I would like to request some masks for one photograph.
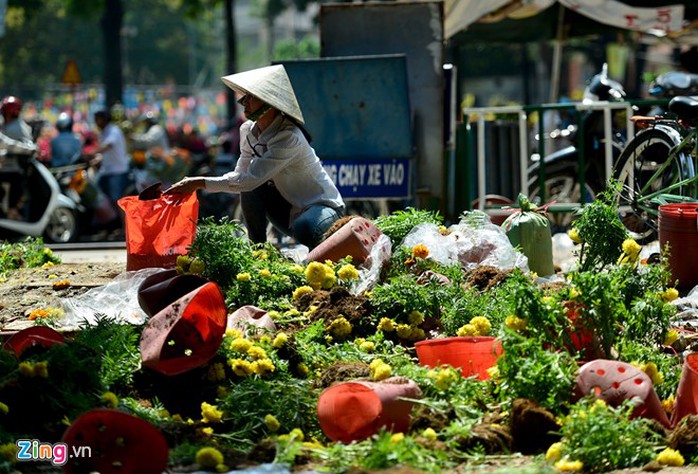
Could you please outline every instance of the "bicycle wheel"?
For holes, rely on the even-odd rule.
[[[657,239],[658,202],[652,196],[656,197],[673,184],[693,175],[692,167],[681,166],[692,161],[683,153],[670,154],[681,142],[681,136],[677,131],[667,127],[655,127],[641,132],[630,142],[621,155],[617,164],[615,176],[622,187],[616,197],[620,220],[632,238],[642,245]],[[665,192],[673,194],[684,195],[686,186],[680,186]]]

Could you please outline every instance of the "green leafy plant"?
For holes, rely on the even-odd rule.
[[[43,239],[31,237],[23,241],[14,243],[6,242],[0,243],[0,278],[5,278],[11,273],[21,268],[32,268],[41,266],[47,263],[57,264],[61,261],[50,249],[44,246]]]
[[[407,235],[417,225],[423,223],[431,223],[437,225],[441,225],[443,221],[443,217],[437,212],[425,210],[420,210],[412,207],[408,207],[404,210],[400,210],[388,215],[379,216],[373,221],[377,228],[390,238],[394,245],[400,244]]]
[[[602,472],[643,465],[653,459],[655,449],[659,444],[661,437],[658,433],[652,430],[649,420],[641,417],[630,418],[634,407],[631,401],[627,401],[618,408],[613,408],[602,401],[586,398],[571,407],[569,415],[565,417],[561,430],[562,438],[560,448],[560,454],[570,460],[582,462],[585,472]]]

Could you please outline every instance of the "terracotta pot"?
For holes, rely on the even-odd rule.
[[[370,254],[372,247],[378,240],[382,233],[372,222],[365,218],[361,217],[355,217],[348,222],[316,247],[309,253],[306,259],[309,262],[331,260],[335,262],[350,255],[355,264],[363,263]]]
[[[415,343],[416,350],[420,365],[431,367],[439,367],[443,365],[450,365],[456,368],[460,368],[462,377],[476,376],[480,380],[490,379],[487,369],[495,366],[498,358],[502,353],[501,343],[494,337],[482,336],[474,337],[454,337],[426,340]]]
[[[619,361],[598,359],[583,365],[579,370],[575,390],[578,397],[592,394],[612,406],[618,406],[625,400],[635,399],[637,404],[632,414],[635,417],[642,417],[655,419],[668,428],[670,424],[660,400],[654,389],[650,377],[636,366]]]
[[[421,391],[415,382],[402,377],[393,377],[380,382],[372,382],[358,381],[341,383],[328,388],[320,395],[317,406],[319,424],[326,436],[333,441],[349,442],[363,440],[379,432],[382,427],[393,432],[405,432],[409,429],[410,413],[413,406],[412,402],[399,399],[402,397],[414,399],[421,398]]]
[[[174,375],[182,373],[204,364],[214,357],[221,342],[226,328],[227,310],[222,293],[215,283],[209,282],[175,301],[153,316],[147,323],[141,336],[140,351],[145,366],[166,375]]]
[[[143,281],[138,290],[138,301],[140,306],[148,316],[152,316],[160,311],[178,299],[199,287],[204,285],[208,280],[196,275],[190,274],[177,274],[176,269],[171,269],[158,272],[148,277]]]
[[[675,399],[674,408],[671,419],[671,424],[673,427],[677,426],[681,419],[688,415],[694,415],[698,414],[698,353],[690,353],[685,358],[681,376]]]

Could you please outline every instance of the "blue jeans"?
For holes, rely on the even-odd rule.
[[[290,235],[298,242],[312,249],[321,242],[326,231],[330,228],[332,224],[342,216],[342,211],[322,204],[314,205],[304,209],[291,226],[290,219],[291,205],[278,191],[272,182],[268,182],[249,192],[241,193],[241,207],[250,240],[256,243],[266,243],[266,233],[267,219],[277,229],[286,235]]]
[[[128,172],[120,174],[103,175],[99,177],[98,182],[99,187],[107,196],[111,202],[115,205],[120,198],[124,196],[125,191],[128,184]]]

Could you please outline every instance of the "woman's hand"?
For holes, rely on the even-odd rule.
[[[203,189],[205,186],[204,178],[199,177],[195,177],[191,178],[187,177],[176,183],[166,190],[165,189],[164,194],[191,194],[199,189]]]

